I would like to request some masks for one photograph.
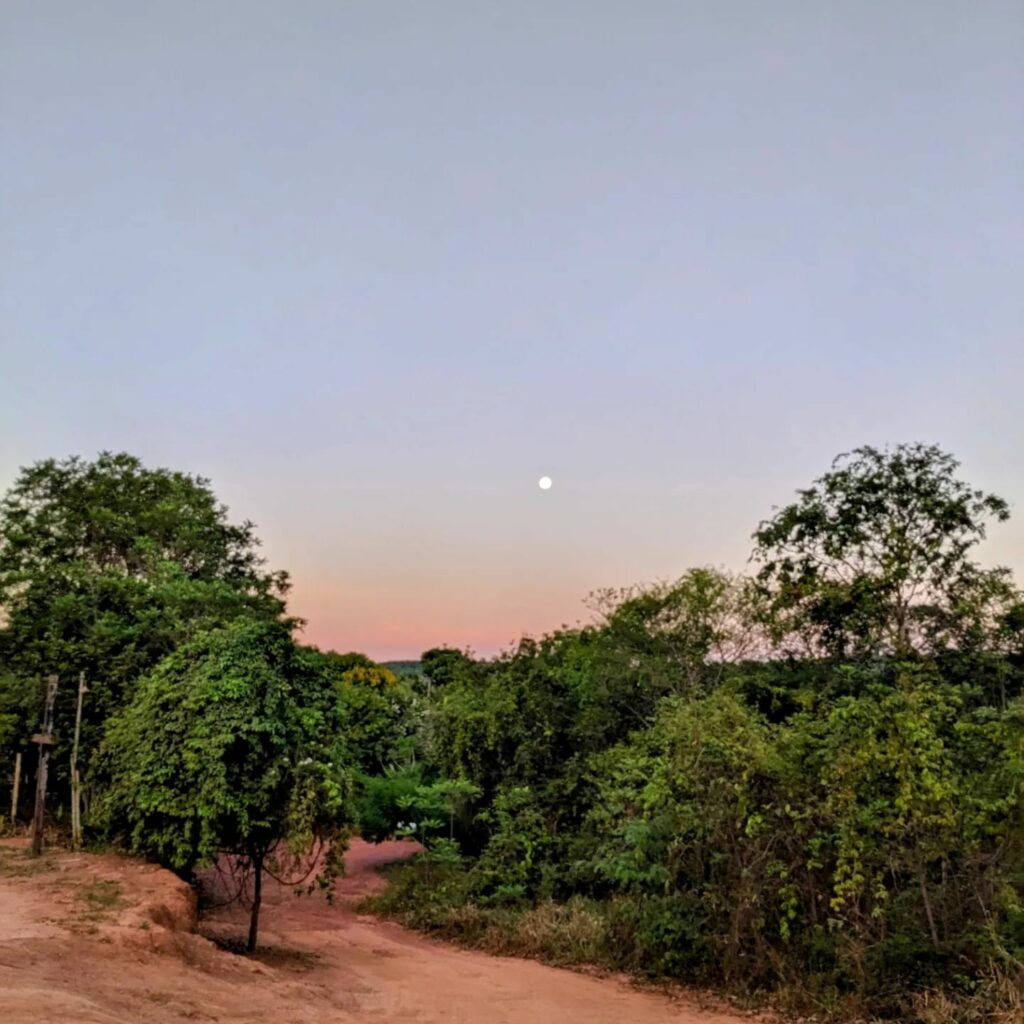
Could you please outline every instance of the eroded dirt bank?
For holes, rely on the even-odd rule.
[[[375,871],[380,864],[409,854],[409,846],[399,843],[371,845],[356,841],[346,857],[347,876],[339,885],[339,901],[331,907],[321,895],[297,897],[280,886],[267,887],[259,959],[249,960],[223,951],[190,931],[192,908],[189,889],[166,872],[111,856],[52,854],[37,862],[25,861],[21,847],[0,843],[0,1018],[7,1024],[62,1022],[69,1024],[167,1024],[186,1020],[285,1024],[414,1021],[424,1024],[459,1022],[487,1024],[655,1024],[737,1024],[743,1017],[636,989],[617,979],[591,977],[523,960],[493,957],[435,942],[354,912],[350,903],[381,882]],[[220,909],[202,924],[205,935],[223,938],[244,935],[245,910],[237,905]]]

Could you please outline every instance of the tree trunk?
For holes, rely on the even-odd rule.
[[[250,924],[247,946],[247,952],[251,954],[255,952],[257,945],[258,925],[262,894],[262,877],[263,859],[262,854],[253,858],[253,865],[255,870],[254,893],[251,911]]]
[[[40,732],[33,736],[33,741],[38,745],[39,755],[36,783],[37,783],[31,847],[33,855],[37,856],[42,853],[43,843],[43,831],[45,819],[45,804],[49,747],[52,743],[54,701],[59,683],[58,675],[48,676],[45,708]]]
[[[18,752],[15,758],[15,763],[11,802],[11,824],[12,832],[16,825],[19,801],[19,795],[21,776],[22,754]]]
[[[82,845],[81,803],[81,783],[78,767],[78,756],[80,739],[83,702],[84,695],[87,691],[84,672],[80,673],[74,735],[71,759],[71,810],[72,832],[72,848],[76,850],[80,849]]]
[[[938,952],[941,948],[939,936],[930,901],[924,870],[923,867],[919,874],[920,890],[926,914],[934,949]]]
[[[34,856],[41,855],[43,848],[43,833],[45,821],[45,804],[47,781],[48,759],[49,755],[48,748],[44,743],[40,743],[36,780],[36,793],[33,820],[31,851]]]

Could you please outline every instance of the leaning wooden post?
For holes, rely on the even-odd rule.
[[[15,762],[11,801],[11,828],[14,829],[16,825],[18,807],[21,776],[22,753],[18,752],[15,757]]]
[[[53,743],[52,735],[53,723],[53,707],[58,684],[58,677],[52,674],[48,679],[45,709],[42,727],[32,738],[39,748],[39,754],[35,806],[34,812],[31,850],[34,855],[41,855],[43,844],[43,833],[49,752],[49,748]]]
[[[72,825],[72,848],[78,850],[82,842],[81,809],[80,796],[81,795],[80,778],[78,768],[78,756],[83,700],[84,695],[88,690],[85,681],[85,674],[83,670],[80,674],[73,745],[71,759],[71,803]]]

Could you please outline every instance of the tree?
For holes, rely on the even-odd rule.
[[[343,736],[346,723],[331,681],[301,654],[284,624],[242,620],[204,635],[176,650],[140,683],[130,704],[109,721],[98,764],[102,785],[96,817],[110,838],[187,876],[199,865],[210,864],[226,853],[252,875],[254,884],[248,949],[256,947],[263,875],[302,868],[327,886],[337,869],[347,827],[352,823],[351,782]]]
[[[589,599],[602,618],[600,628],[603,658],[629,661],[634,674],[657,667],[659,679],[651,681],[652,696],[693,691],[720,679],[724,665],[761,653],[759,632],[755,623],[756,596],[748,580],[716,569],[699,567],[690,569],[674,582],[637,587],[599,591]]]
[[[264,571],[252,523],[232,524],[205,479],[164,469],[149,469],[131,455],[103,453],[92,463],[78,458],[42,461],[23,470],[0,504],[0,663],[15,677],[32,678],[54,673],[71,680],[84,670],[91,690],[83,724],[82,749],[86,757],[98,742],[105,719],[128,700],[134,680],[151,669],[178,644],[204,630],[221,626],[242,615],[276,621],[284,615],[287,574]],[[73,719],[74,687],[67,686],[58,693],[57,723]]]
[[[445,687],[459,674],[472,666],[474,660],[465,652],[445,646],[428,650],[422,653],[420,660],[420,671],[427,682],[428,696],[432,690]]]
[[[228,524],[226,507],[217,502],[206,479],[164,469],[148,470],[133,455],[104,452],[92,464],[74,456],[63,461],[45,460],[24,470],[0,504],[3,544],[0,561],[5,601],[16,583],[30,582],[41,574],[81,563],[99,574],[113,569],[131,577],[148,578],[161,563],[175,563],[188,579],[224,580],[247,592],[266,595],[278,592],[287,581],[282,574],[266,575],[262,570],[252,523]]]
[[[358,653],[323,652],[314,647],[303,647],[302,654],[314,670],[319,671],[332,687],[344,715],[346,741],[350,762],[353,766],[360,833],[365,840],[378,841],[395,833],[399,822],[409,820],[398,801],[415,791],[421,782],[418,760],[421,744],[422,704],[407,681],[397,678],[391,670]]]
[[[314,647],[301,647],[301,653],[312,669],[323,674],[328,685],[332,687],[344,715],[346,726],[346,739],[352,764],[364,775],[379,775],[416,761],[417,729],[419,725],[415,697],[408,685],[400,681],[391,670],[361,654],[324,652]]]
[[[903,443],[892,449],[859,448],[834,460],[832,469],[756,530],[754,558],[762,564],[758,579],[773,600],[776,622],[786,633],[805,637],[812,649],[838,656],[886,654],[904,658],[919,648],[930,631],[934,642],[955,641],[965,611],[977,616],[976,599],[1010,595],[997,584],[1007,582],[1004,571],[984,573],[967,557],[971,547],[984,538],[988,519],[1006,520],[1010,512],[1004,499],[972,488],[957,477],[958,461],[935,446]]]
[[[34,719],[43,699],[39,680],[22,678],[11,675],[0,675],[0,764],[6,763],[8,753],[25,752],[30,748],[29,735],[36,723]]]

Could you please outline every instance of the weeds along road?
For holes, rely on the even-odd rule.
[[[391,924],[357,914],[351,905],[382,882],[375,869],[412,852],[408,843],[354,844],[346,857],[347,876],[339,883],[338,902],[331,907],[321,895],[295,896],[290,889],[270,884],[265,895],[259,955],[254,960],[229,954],[194,932],[188,888],[167,872],[110,855],[52,853],[33,863],[24,857],[24,843],[0,842],[0,1018],[7,1024],[126,1024],[207,1021],[289,1024],[416,1021],[420,1024],[576,1024],[683,1022],[687,1024],[736,1024],[747,1017],[636,989],[620,979],[594,977],[525,960],[496,957],[429,940]],[[246,910],[236,905],[217,910],[201,924],[203,934],[217,939],[245,936]]]

